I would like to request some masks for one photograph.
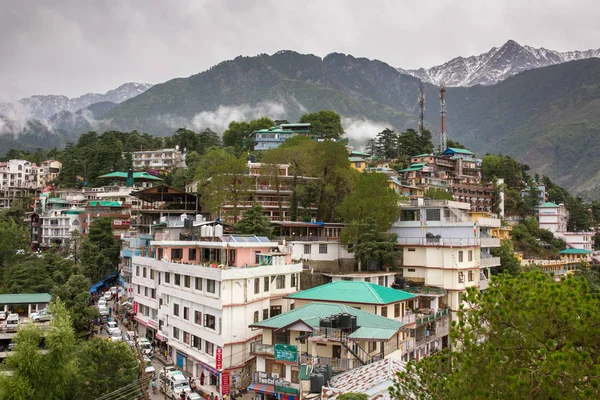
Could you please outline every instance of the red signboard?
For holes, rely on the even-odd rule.
[[[138,312],[138,304],[137,302],[133,302],[133,312],[136,313]]]
[[[221,370],[222,368],[222,348],[217,348],[216,351],[216,368],[217,370]]]
[[[221,374],[222,378],[222,394],[225,395],[225,394],[229,395],[230,393],[230,375],[229,371],[225,371]]]

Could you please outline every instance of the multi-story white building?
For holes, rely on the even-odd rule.
[[[557,204],[550,202],[545,202],[535,208],[540,229],[546,229],[553,233],[555,238],[563,240],[567,245],[570,248],[592,251],[592,248],[594,232],[590,231],[574,232],[569,232],[567,228],[569,213],[564,204]]]
[[[170,148],[155,150],[151,150],[132,152],[132,156],[133,168],[136,170],[143,170],[152,169],[156,170],[169,171],[175,168],[186,167],[185,160],[186,155],[185,150],[181,152],[178,145],[174,148]]]
[[[30,196],[35,196],[37,187],[36,184],[36,166],[28,160],[13,159],[5,162],[0,162],[0,209],[4,209],[9,208],[13,201]]]
[[[178,366],[192,374],[205,391],[222,394],[228,378],[232,388],[246,387],[251,381],[252,368],[250,348],[252,342],[261,340],[262,332],[248,327],[254,323],[278,315],[289,310],[289,301],[283,297],[299,290],[299,274],[302,270],[302,264],[292,264],[289,249],[284,248],[264,237],[232,235],[215,235],[215,240],[198,238],[198,235],[188,235],[180,229],[163,233],[163,238],[172,237],[168,240],[152,241],[150,245],[150,257],[132,256],[134,309],[137,313],[136,320],[142,325],[140,333],[163,341],[163,347]]]
[[[452,311],[457,311],[461,302],[460,295],[468,287],[480,287],[480,281],[486,282],[489,277],[482,273],[482,240],[486,248],[500,246],[499,239],[481,235],[480,226],[466,215],[471,208],[470,204],[451,201],[414,199],[409,203],[402,203],[402,216],[392,227],[390,231],[398,235],[398,242],[403,252],[402,277],[416,287],[415,292],[418,293],[421,286],[424,292],[432,292],[430,301],[420,295],[421,305],[434,310],[448,308]],[[499,265],[499,260],[490,260],[487,266]],[[427,287],[443,289],[442,291],[430,291]]]
[[[41,232],[40,247],[63,246],[67,244],[72,232],[77,230],[83,233],[82,226],[82,214],[85,210],[81,208],[72,207],[70,202],[61,199],[51,198],[45,202],[45,211],[41,213],[39,219],[41,222]]]

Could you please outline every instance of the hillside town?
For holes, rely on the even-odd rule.
[[[41,261],[59,255],[80,268],[90,286],[84,289],[91,312],[82,320],[82,335],[127,342],[143,367],[145,390],[180,398],[333,399],[348,393],[365,393],[368,399],[391,399],[388,389],[412,364],[452,349],[451,329],[473,305],[468,299],[493,287],[496,275],[535,270],[558,282],[586,271],[600,261],[596,228],[591,222],[583,229],[571,230],[569,209],[535,176],[522,176],[516,196],[499,169],[490,175],[488,161],[443,136],[435,146],[428,131],[397,133],[387,130],[374,137],[371,148],[354,149],[338,132],[315,132],[313,123],[268,122],[272,125],[235,138],[236,154],[219,148],[208,148],[199,162],[197,152],[182,145],[117,154],[125,169],[109,171],[77,171],[73,186],[65,178],[69,166],[51,158],[37,163],[12,158],[0,164],[0,207],[25,227],[27,247],[11,249],[17,258],[30,254]],[[0,300],[0,359],[10,359],[18,332],[34,323],[49,329],[54,318],[49,306],[58,292],[9,292],[28,285],[4,285]],[[400,143],[404,134],[422,141],[426,146],[412,150]],[[537,237],[524,244],[524,228],[534,225]],[[331,163],[329,171],[319,173],[312,163]],[[316,161],[302,150],[330,157]],[[191,169],[190,179],[173,179]],[[318,113],[308,117],[323,125]],[[512,202],[524,205],[519,212]],[[344,188],[346,178],[353,189]]]

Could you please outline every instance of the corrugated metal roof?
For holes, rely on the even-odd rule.
[[[303,364],[302,364],[299,371],[298,378],[300,380],[310,380],[310,376],[311,368],[309,365]]]
[[[320,301],[343,302],[371,304],[388,304],[406,300],[416,297],[415,295],[399,290],[362,281],[337,281],[288,295],[287,298]]]
[[[556,208],[560,207],[556,204],[552,202],[546,202],[538,206],[538,208],[543,208],[541,207],[547,208],[545,207],[552,208]]]
[[[377,340],[388,340],[395,335],[396,331],[390,329],[373,327],[367,327],[361,326],[355,331],[350,334],[347,338],[354,340],[370,340],[368,339]]]
[[[121,203],[117,201],[89,201],[88,204],[89,206],[94,207],[100,206],[103,207],[121,207]]]
[[[51,295],[47,293],[33,293],[29,294],[0,294],[0,304],[19,304],[42,303],[49,303],[51,299]]]
[[[559,254],[583,254],[588,255],[586,254],[591,254],[591,251],[583,249],[567,249],[559,251]]]
[[[466,149],[454,148],[447,148],[444,152],[443,154],[446,154],[450,152],[462,154],[466,154],[473,155],[474,153]]]
[[[313,327],[318,327],[321,318],[325,318],[334,315],[342,313],[347,313],[356,316],[358,327],[373,327],[390,330],[397,331],[405,324],[399,321],[394,320],[344,305],[332,303],[326,303],[312,302],[306,305],[276,316],[250,325],[256,327],[276,329],[282,328],[290,325],[298,321],[302,321]]]

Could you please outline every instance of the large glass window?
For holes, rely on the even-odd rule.
[[[175,303],[173,305],[173,313],[175,316],[179,316],[179,304]]]
[[[211,329],[215,330],[216,323],[214,322],[216,321],[215,316],[209,314],[205,314],[204,317],[205,321],[204,322],[204,326]]]
[[[279,289],[284,289],[285,287],[285,275],[278,275],[276,278],[276,288]]]
[[[429,221],[440,221],[441,219],[441,214],[440,209],[426,209],[426,220]]]
[[[216,293],[216,281],[214,280],[208,279],[206,280],[207,284],[207,291],[210,293]]]

